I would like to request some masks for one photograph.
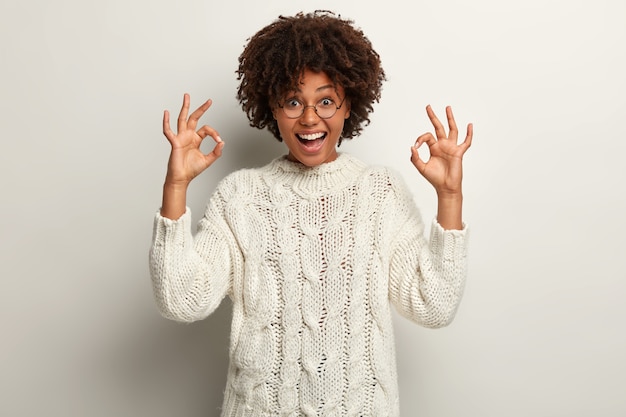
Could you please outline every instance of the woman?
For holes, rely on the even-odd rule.
[[[447,108],[448,134],[429,106],[426,111],[436,131],[419,136],[411,150],[411,160],[419,172],[434,186],[438,197],[438,211],[428,241],[424,236],[424,225],[411,196],[401,179],[386,167],[370,167],[350,155],[336,151],[342,140],[358,137],[379,97],[384,76],[379,57],[364,34],[349,21],[324,11],[279,18],[252,36],[239,59],[239,100],[253,127],[266,128],[287,147],[287,154],[260,168],[238,170],[220,181],[193,236],[189,212],[186,206],[186,192],[190,181],[220,157],[225,143],[211,126],[197,127],[199,119],[211,105],[210,99],[189,115],[190,97],[185,94],[175,133],[170,127],[169,112],[164,112],[163,131],[172,147],[160,211],[156,214],[150,264],[157,304],[164,317],[185,322],[203,319],[228,295],[233,303],[229,372],[221,416],[398,416],[399,408],[391,307],[423,326],[440,327],[451,323],[460,301],[466,276],[467,231],[462,221],[462,158],[472,141],[472,126],[468,124],[466,140],[457,145],[457,129],[451,109]],[[211,153],[204,155],[199,144],[209,136],[217,143]],[[421,159],[417,149],[425,142],[431,155],[427,162]]]

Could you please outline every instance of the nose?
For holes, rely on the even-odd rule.
[[[317,114],[315,107],[316,106],[305,106],[303,110],[303,113],[300,118],[300,123],[304,125],[312,125],[317,124],[320,118]]]

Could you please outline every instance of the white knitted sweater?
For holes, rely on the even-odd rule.
[[[386,168],[370,168],[348,154],[340,153],[336,160],[311,169],[282,157],[261,168],[236,171],[220,182],[193,237],[189,209],[177,222],[156,215],[150,261],[154,291],[161,314],[171,319],[188,322],[207,317],[227,294],[233,302],[229,372],[221,416],[397,416],[399,412],[395,353],[390,302],[403,315],[426,327],[441,327],[452,321],[462,294],[466,272],[466,231],[445,231],[433,221],[429,243],[424,236],[424,224],[403,182]]]

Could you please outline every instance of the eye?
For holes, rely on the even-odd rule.
[[[334,101],[330,98],[323,98],[318,102],[317,106],[321,108],[331,108],[336,107]]]
[[[294,99],[296,98],[286,99],[283,105],[284,108],[287,109],[297,109],[301,107],[302,107],[302,103],[296,99]]]

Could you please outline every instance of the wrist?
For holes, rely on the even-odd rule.
[[[455,191],[442,191],[436,190],[437,196],[440,201],[450,201],[448,202],[462,201],[463,199],[463,195],[461,190]]]
[[[463,200],[462,193],[458,192],[459,193],[438,193],[438,202],[437,219],[440,225],[446,230],[453,230],[451,229],[459,230],[463,228],[462,217],[462,212]]]
[[[186,210],[186,196],[188,183],[170,183],[166,181],[163,188],[163,198],[160,212],[163,217],[169,218],[175,220],[184,214]]]
[[[180,192],[185,191],[185,193],[188,188],[190,183],[189,181],[178,181],[166,179],[163,186],[164,190],[166,190],[176,192]]]

